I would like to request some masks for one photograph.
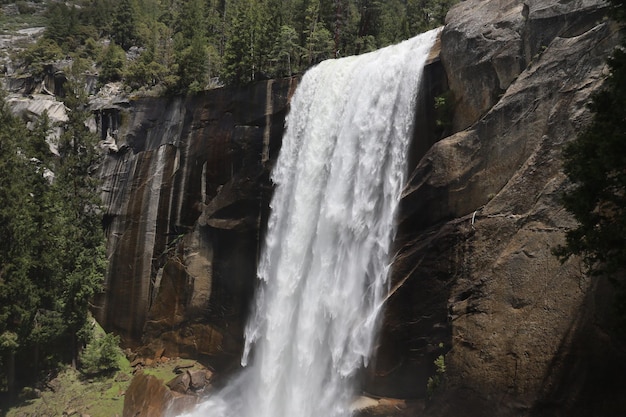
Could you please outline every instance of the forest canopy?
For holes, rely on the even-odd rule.
[[[149,88],[159,85],[171,93],[191,93],[224,84],[244,84],[258,79],[288,76],[298,73],[325,59],[363,53],[401,41],[442,24],[448,9],[458,0],[79,0],[74,6],[67,3],[51,3],[46,13],[49,22],[44,38],[22,55],[22,61],[29,65],[36,65],[37,61],[69,56],[75,61],[86,60],[98,62],[100,82],[123,80],[132,89]]]

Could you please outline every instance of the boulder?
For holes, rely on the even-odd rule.
[[[189,372],[185,372],[178,375],[168,382],[167,381],[166,386],[171,390],[183,394],[187,393],[190,387],[191,379]]]
[[[185,395],[172,391],[160,380],[154,376],[145,374],[142,372],[135,375],[130,385],[125,394],[123,412],[123,417],[153,417],[169,415],[177,415],[184,411],[189,409],[198,402],[198,398],[193,396]]]

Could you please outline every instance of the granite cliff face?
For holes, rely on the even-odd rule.
[[[295,79],[262,82],[246,89],[220,89],[190,98],[153,99],[149,98],[109,105],[97,111],[97,123],[109,152],[102,167],[103,196],[106,207],[105,222],[110,263],[104,292],[97,302],[96,315],[105,327],[120,334],[129,345],[145,345],[155,351],[165,348],[167,354],[197,357],[230,356],[238,354],[242,336],[241,329],[249,299],[254,290],[259,236],[271,192],[268,176],[272,159],[279,148],[288,100],[296,84]]]
[[[618,41],[617,27],[605,18],[607,4],[596,0],[466,0],[451,10],[441,37],[440,60],[434,58],[427,70],[427,100],[415,117],[428,122],[418,130],[410,157],[411,176],[404,192],[393,279],[375,365],[368,370],[365,391],[378,396],[433,399],[407,408],[431,416],[497,416],[588,415],[624,410],[622,384],[612,385],[613,378],[624,372],[624,362],[603,320],[611,295],[605,283],[586,279],[576,259],[561,265],[551,253],[573,221],[559,205],[559,194],[567,185],[560,163],[560,150],[590,119],[585,103],[606,76],[606,59]],[[150,351],[200,358],[224,369],[237,362],[241,346],[241,329],[254,288],[257,252],[271,193],[268,173],[277,154],[290,95],[297,84],[293,79],[258,83],[246,89],[220,89],[189,99],[143,99],[100,108],[98,124],[111,151],[102,169],[110,261],[105,292],[98,303],[97,316],[107,329],[122,334],[127,342]],[[447,105],[454,110],[445,137],[437,141],[432,97],[446,91]],[[427,394],[427,379],[435,374],[434,359],[445,355],[445,382]]]
[[[559,204],[559,194],[567,185],[560,163],[562,146],[590,121],[586,105],[589,95],[600,86],[607,70],[605,60],[617,41],[617,28],[604,17],[606,4],[595,1],[474,1],[463,1],[450,11],[441,39],[441,57],[455,105],[452,129],[456,133],[434,144],[416,166],[404,194],[397,260],[394,264],[394,281],[403,284],[389,301],[377,368],[371,389],[392,395],[396,386],[407,388],[405,394],[425,395],[426,375],[435,375],[433,359],[445,354],[446,384],[436,390],[428,415],[454,416],[511,415],[588,415],[624,411],[623,388],[615,388],[615,379],[623,370],[623,351],[616,348],[604,315],[611,299],[604,283],[586,278],[577,259],[560,264],[550,250],[563,241],[563,232],[574,224]]]

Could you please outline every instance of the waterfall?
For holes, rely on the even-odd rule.
[[[362,55],[323,62],[306,73],[293,97],[282,147],[272,177],[275,187],[265,243],[258,270],[260,283],[245,332],[246,342],[241,364],[245,367],[231,383],[196,408],[188,417],[342,417],[351,415],[350,407],[355,395],[358,371],[367,365],[374,344],[380,310],[388,288],[387,274],[390,260],[389,250],[394,234],[394,216],[405,179],[405,153],[412,134],[415,108],[422,69],[437,34],[436,29],[400,44]]]

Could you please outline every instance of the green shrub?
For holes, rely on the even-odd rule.
[[[440,355],[435,359],[434,364],[436,368],[436,374],[428,378],[427,385],[427,392],[429,397],[432,397],[436,389],[443,385],[446,371],[445,360],[444,355]]]
[[[124,50],[119,46],[114,43],[111,43],[104,52],[103,56],[100,63],[101,67],[100,74],[99,73],[100,82],[104,84],[111,81],[118,81],[122,80],[126,63],[126,58]]]
[[[34,7],[30,6],[26,1],[17,1],[16,4],[19,14],[23,15],[26,14],[32,14],[36,11]]]
[[[92,341],[88,343],[86,347],[80,355],[80,370],[83,374],[92,375],[114,371],[119,369],[118,360],[120,355],[124,355],[119,347],[120,338],[111,334],[106,334],[102,336],[96,336]]]
[[[435,122],[440,135],[443,136],[448,134],[452,126],[454,112],[454,98],[451,91],[449,90],[434,98],[434,106],[436,119]]]
[[[18,52],[14,58],[17,61],[21,62],[23,67],[28,69],[36,73],[41,72],[45,64],[51,63],[59,59],[63,56],[63,51],[55,41],[47,38],[40,38],[38,41],[22,51]]]

